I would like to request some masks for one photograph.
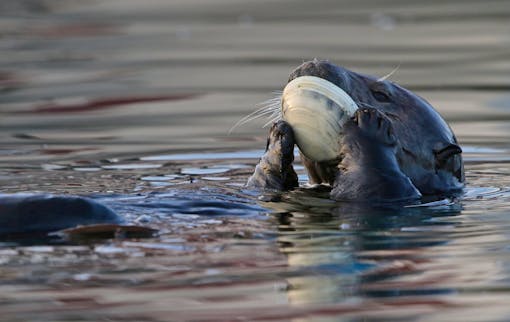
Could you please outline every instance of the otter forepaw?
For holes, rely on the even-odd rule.
[[[266,153],[271,152],[272,156],[275,160],[280,159],[281,167],[287,166],[293,162],[294,157],[293,153],[295,144],[293,131],[291,127],[287,122],[281,120],[274,123],[270,130],[266,148]]]
[[[381,142],[388,145],[394,145],[396,142],[396,140],[391,122],[385,115],[376,109],[372,108],[364,108],[357,110],[355,114],[352,119],[355,125],[356,124],[361,132],[367,137],[372,138]]]
[[[278,190],[288,190],[298,186],[298,178],[292,166],[294,159],[294,145],[295,143],[293,131],[290,125],[283,121],[279,121],[273,124],[269,132],[269,136],[267,140],[266,150],[255,169],[253,174],[248,181],[248,186],[252,186],[260,188]]]

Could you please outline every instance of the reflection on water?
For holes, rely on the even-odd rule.
[[[240,321],[509,321],[510,279],[510,98],[509,94],[510,10],[507,1],[385,1],[240,1],[112,1],[22,1],[0,1],[0,192],[25,191],[84,194],[110,206],[129,221],[158,229],[160,234],[155,238],[96,240],[68,243],[43,241],[24,246],[6,240],[0,243],[0,321]],[[381,76],[400,66],[393,79],[425,96],[447,118],[463,146],[468,185],[462,198],[397,209],[376,209],[328,200],[324,187],[304,188],[289,193],[260,195],[243,187],[264,147],[266,134],[257,123],[247,124],[228,135],[228,128],[283,86],[290,70],[306,58],[325,58],[359,71]],[[296,168],[302,184],[308,179],[299,162]]]
[[[2,300],[1,305],[7,321],[19,316],[29,319],[58,320],[74,319],[90,321],[101,319],[129,320],[136,311],[136,320],[226,320],[235,315],[255,320],[279,320],[296,319],[334,321],[341,317],[347,320],[448,320],[469,314],[468,320],[484,321],[488,310],[492,320],[503,320],[507,316],[508,284],[510,273],[508,262],[510,186],[507,163],[467,163],[467,172],[470,182],[460,200],[443,200],[416,207],[388,209],[371,209],[366,205],[332,202],[323,187],[299,189],[289,193],[259,196],[242,187],[257,159],[235,159],[229,160],[196,159],[178,164],[161,161],[130,161],[134,164],[156,164],[160,167],[115,167],[95,172],[83,172],[67,168],[49,171],[36,169],[22,171],[49,180],[30,184],[20,175],[20,189],[87,192],[131,221],[159,229],[161,234],[156,238],[141,240],[118,239],[68,245],[17,246],[4,242],[0,251]],[[468,147],[467,151],[492,157],[504,152],[483,151]],[[68,177],[83,184],[77,187],[70,185]],[[41,315],[43,306],[49,311]]]

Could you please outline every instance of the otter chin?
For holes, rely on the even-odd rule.
[[[313,60],[298,66],[290,75],[282,94],[280,119],[270,129],[266,150],[249,181],[249,185],[265,189],[287,190],[298,186],[297,177],[292,166],[294,144],[298,147],[311,184],[331,184],[331,197],[335,200],[373,202],[404,202],[417,200],[424,196],[435,196],[442,197],[456,195],[464,186],[464,173],[461,149],[453,132],[444,119],[425,99],[393,82],[387,80],[357,73],[323,60]]]

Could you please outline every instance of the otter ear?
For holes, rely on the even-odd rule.
[[[439,149],[435,149],[434,152],[436,160],[436,164],[440,167],[442,166],[454,155],[462,153],[462,150],[458,145],[454,144],[449,144]]]

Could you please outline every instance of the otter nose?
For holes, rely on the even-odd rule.
[[[326,80],[334,84],[345,91],[350,92],[350,80],[348,71],[327,61],[314,59],[310,61],[305,62],[299,66],[290,74],[288,82],[289,82],[296,78],[303,76],[313,76],[321,78]]]

